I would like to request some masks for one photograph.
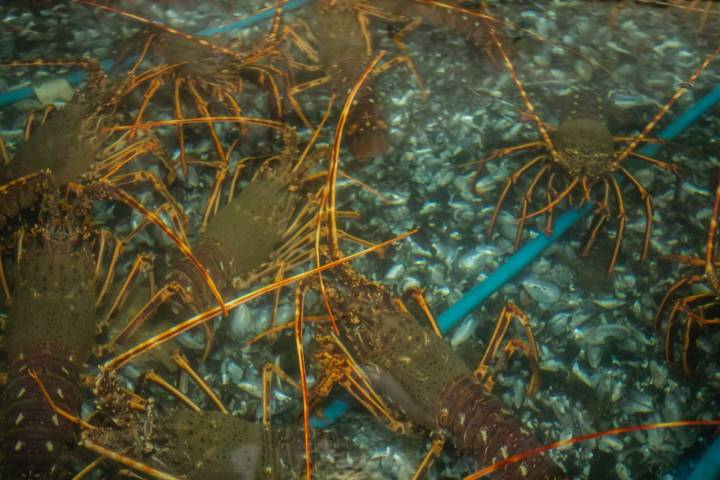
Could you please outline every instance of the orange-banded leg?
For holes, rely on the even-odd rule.
[[[715,241],[718,225],[718,216],[720,213],[720,172],[718,172],[718,182],[716,188],[708,232],[706,247],[706,251],[704,268],[705,274],[712,287],[717,290],[720,285],[714,264],[715,260]]]
[[[439,455],[442,453],[446,440],[442,433],[438,432],[431,432],[430,436],[432,441],[431,446],[413,475],[412,480],[422,480],[426,477],[432,465]]]
[[[505,66],[509,73],[519,93],[527,111],[527,115],[535,122],[541,135],[542,140],[545,147],[554,161],[558,158],[558,153],[551,139],[549,132],[544,123],[540,118],[525,89],[511,61],[504,48],[497,32],[486,18],[485,22],[494,43],[501,55]]]
[[[409,433],[411,429],[410,425],[394,417],[392,411],[385,403],[379,394],[372,388],[370,378],[357,364],[340,340],[334,333],[315,338],[322,347],[315,355],[315,359],[322,368],[324,376],[316,383],[311,394],[312,400],[310,404],[311,410],[315,407],[321,398],[328,396],[333,386],[337,384],[347,391],[374,416],[389,429],[401,433]],[[317,416],[322,417],[321,410]]]
[[[3,249],[1,244],[0,246],[0,288],[2,289],[3,295],[5,299],[5,306],[9,306],[12,302],[12,296],[10,292],[7,280],[4,269],[2,258],[2,251]]]
[[[146,227],[153,224],[149,219],[139,225],[123,238],[114,238],[114,245],[110,260],[106,269],[105,278],[96,302],[96,307],[100,306],[109,290],[113,280],[117,263],[124,249],[135,236]],[[146,272],[150,269],[151,261],[151,257],[147,255],[138,255],[138,257],[143,259],[141,263],[137,259],[128,276],[134,278],[141,272]],[[101,265],[107,242],[107,239],[111,236],[102,232],[97,258],[97,262],[95,271],[95,275],[98,279],[102,270]],[[154,214],[160,219],[159,215],[171,208],[166,203],[157,209]],[[110,309],[114,310],[121,307],[122,301],[114,308]],[[123,296],[126,292],[121,290],[120,296]],[[107,315],[108,317],[114,312],[110,311]],[[184,235],[180,235],[184,242]]]
[[[101,67],[100,62],[93,58],[88,57],[77,59],[70,58],[50,60],[41,59],[31,60],[18,60],[0,61],[0,66],[11,67],[75,67],[84,70],[86,74],[85,89],[90,92],[97,92],[102,91],[102,85],[107,78]]]
[[[507,341],[500,358],[492,370],[496,370],[509,360],[515,352],[519,350],[527,356],[530,362],[531,372],[531,378],[527,390],[527,395],[535,395],[541,384],[538,352],[534,336],[531,328],[529,319],[523,311],[512,303],[508,303],[503,308],[497,318],[495,328],[486,348],[485,352],[474,373],[489,392],[493,389],[494,382],[490,374],[490,365],[495,359],[512,320],[517,320],[525,332],[528,341],[513,339]]]
[[[686,375],[692,378],[693,374],[689,364],[689,351],[692,340],[693,326],[703,327],[711,325],[720,325],[720,318],[706,318],[705,314],[707,310],[713,310],[710,315],[717,315],[717,310],[720,306],[717,295],[713,292],[705,292],[688,296],[677,300],[674,304],[668,316],[667,327],[665,333],[665,353],[666,361],[670,366],[674,365],[674,357],[672,337],[676,317],[680,314],[685,314],[685,323],[682,329],[682,368]]]
[[[178,296],[182,299],[183,303],[191,303],[193,300],[189,293],[177,282],[170,282],[151,295],[151,298],[135,313],[123,328],[119,330],[111,340],[100,348],[101,355],[105,355],[114,351],[116,347],[124,344],[157,310],[161,305],[166,303],[173,297]],[[105,317],[105,325],[109,323],[110,314]],[[211,338],[208,337],[208,343]]]
[[[652,197],[637,179],[628,171],[624,168],[620,166],[618,171],[635,187],[644,203],[645,209],[646,224],[643,239],[643,245],[640,259],[645,260],[648,254],[650,237],[652,229],[653,213]]]
[[[547,163],[540,168],[533,177],[524,195],[523,194],[521,209],[516,229],[516,236],[514,246],[515,250],[519,250],[522,239],[525,223],[525,218],[527,214],[528,207],[532,200],[535,188],[543,176],[547,173],[550,168],[551,163]],[[551,212],[548,216],[550,222]]]
[[[582,182],[583,177],[574,177],[568,183],[564,190],[563,190],[552,198],[548,202],[545,206],[531,213],[527,214],[519,220],[525,221],[525,220],[544,214],[551,214],[557,205],[565,199],[570,198],[573,192]]]
[[[173,106],[174,104],[175,117],[180,120],[185,118],[182,108],[181,99],[181,88],[184,81],[183,79],[178,77],[174,79],[173,90]],[[185,141],[185,134],[183,125],[178,125],[176,128],[176,132],[179,149],[179,158],[182,168],[183,176],[187,178],[187,167]]]
[[[176,476],[170,475],[131,458],[123,454],[107,448],[95,442],[91,437],[92,432],[99,428],[61,408],[54,402],[44,385],[41,378],[33,371],[29,371],[28,373],[38,386],[49,407],[53,412],[70,422],[80,426],[83,431],[82,438],[79,445],[98,454],[103,458],[108,458],[132,469],[160,480],[180,480]]]
[[[145,92],[140,106],[134,120],[134,128],[129,131],[129,139],[133,139],[137,131],[137,126],[141,124],[143,115],[150,101],[154,96],[157,91],[165,82],[164,78],[160,76],[151,79]]]
[[[476,195],[481,195],[484,193],[477,187],[478,180],[484,172],[484,168],[487,163],[496,159],[504,157],[516,152],[533,149],[542,148],[544,145],[542,141],[534,141],[523,144],[494,150],[488,156],[476,161],[469,162],[466,166],[477,164],[477,168],[475,172],[468,182],[471,189]]]
[[[142,388],[146,387],[148,383],[152,383],[164,390],[179,401],[189,409],[195,412],[199,412],[203,410],[186,395],[174,386],[152,370],[145,372],[139,377],[138,386]]]
[[[34,110],[29,112],[26,117],[25,124],[23,131],[24,142],[27,142],[31,135],[34,120],[38,113]],[[45,124],[50,113],[55,110],[54,105],[50,104],[44,107],[42,112],[42,116],[40,122],[40,126]]]
[[[120,170],[126,165],[135,159],[146,154],[153,154],[155,158],[159,159],[164,168],[166,169],[168,178],[167,183],[173,183],[175,176],[175,165],[168,157],[158,138],[152,134],[145,134],[138,140],[128,143],[128,134],[126,133],[108,147],[104,148],[99,156],[100,160],[98,160],[91,165],[90,171],[83,176],[92,179],[110,179]]]
[[[224,414],[229,414],[229,412],[218,396],[214,391],[191,366],[189,362],[180,352],[175,352],[171,358],[196,384],[218,411]],[[154,371],[150,370],[142,374],[138,386],[140,388],[145,388],[148,382],[158,386],[191,410],[197,412],[204,411],[195,402],[177,388]]]
[[[182,239],[168,227],[158,215],[150,211],[136,199],[124,190],[106,181],[97,181],[86,188],[91,191],[94,196],[101,198],[111,198],[116,199],[126,204],[141,214],[147,219],[163,231],[163,232],[176,246],[180,251],[191,263],[201,275],[222,310],[223,314],[227,314],[227,310],[223,301],[220,293],[215,283],[209,274],[208,270],[195,256],[192,252],[187,242]]]
[[[618,259],[620,254],[627,216],[622,195],[621,189],[614,176],[609,177],[618,210],[617,215],[618,221],[616,233],[616,239],[611,260],[608,269],[607,274],[608,278],[613,273],[615,265]]]
[[[165,185],[153,172],[146,170],[142,170],[112,177],[109,179],[117,188],[135,185],[141,183],[148,183],[164,200],[166,206],[167,213],[173,220],[180,236],[184,240],[186,237],[183,227],[187,222],[183,209],[180,205],[170,193]]]
[[[535,157],[520,167],[505,180],[504,184],[495,206],[487,231],[487,235],[491,236],[496,224],[497,219],[501,208],[510,189],[518,180],[534,166],[549,158],[546,154],[543,154]]]
[[[598,202],[594,210],[594,214],[592,222],[586,238],[580,251],[580,256],[585,256],[588,254],[594,243],[600,230],[608,220],[610,217],[610,208],[609,204],[610,186],[607,179],[603,177],[603,196],[602,200]]]
[[[229,413],[227,409],[217,395],[197,373],[190,365],[189,361],[180,353],[176,352],[171,358],[178,366],[189,375],[206,395],[213,405],[221,412],[227,414]]]
[[[277,317],[279,306],[281,289],[277,289],[273,294],[273,304],[271,312],[270,330],[272,331],[277,325]],[[273,283],[277,283],[284,277],[285,269],[285,263],[282,261],[280,261],[274,278]],[[270,342],[273,342],[275,338],[275,335],[270,335]]]
[[[6,147],[4,140],[0,136],[0,161],[2,161],[2,165],[5,166],[9,164],[10,162],[10,158],[8,153]]]

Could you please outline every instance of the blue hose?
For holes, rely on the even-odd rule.
[[[272,19],[275,13],[275,9],[268,9],[245,18],[222,26],[208,28],[196,33],[200,36],[209,36],[237,29],[246,29],[268,20]],[[282,12],[284,13],[296,10],[301,8],[312,0],[290,0],[282,6]]]
[[[685,480],[712,480],[720,477],[720,438],[718,438],[710,445],[688,476],[682,477]]]
[[[207,28],[196,33],[199,36],[211,36],[220,33],[225,33],[232,30],[242,29],[246,29],[273,18],[275,12],[274,9],[269,9],[239,20],[222,26]],[[0,108],[25,100],[35,98],[35,92],[33,87],[23,87],[10,90],[0,93]],[[76,86],[84,81],[85,77],[85,71],[73,71],[65,77],[66,81],[72,86]],[[312,0],[290,0],[283,7],[283,13],[296,10],[309,3]],[[102,63],[104,71],[108,71],[113,65],[112,60],[105,60]],[[126,63],[128,67],[132,64],[132,61]]]
[[[578,209],[570,209],[565,211],[555,220],[552,234],[548,235],[540,232],[515,253],[502,265],[469,291],[453,305],[437,316],[438,325],[442,333],[446,333],[453,328],[486,299],[529,264],[549,246],[592,210],[592,203],[587,203]],[[657,136],[663,140],[672,140],[701,117],[705,113],[720,101],[720,84],[677,118]],[[350,409],[354,404],[352,399],[343,398],[336,401],[335,399],[323,408],[323,420],[311,417],[311,426],[320,428],[327,427]],[[654,155],[662,145],[658,144],[648,144],[637,150],[644,155]],[[720,474],[720,469],[715,471],[715,475]],[[714,475],[702,478],[713,479]]]

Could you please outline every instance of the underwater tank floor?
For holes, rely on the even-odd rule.
[[[663,341],[651,326],[658,303],[669,286],[687,271],[661,258],[666,255],[703,255],[718,165],[717,108],[660,151],[657,158],[676,162],[684,173],[678,189],[673,176],[630,158],[625,165],[652,194],[655,212],[649,259],[639,262],[644,225],[643,203],[633,189],[623,183],[628,218],[622,252],[613,277],[604,277],[614,242],[615,221],[608,222],[587,258],[577,257],[586,227],[577,226],[447,336],[470,366],[480,360],[500,307],[509,300],[523,308],[530,318],[539,349],[543,384],[534,398],[524,396],[530,372],[525,359],[514,359],[496,378],[495,393],[543,443],[621,426],[686,419],[712,419],[718,410],[718,332],[711,329],[701,335],[697,380],[670,370],[663,360]],[[341,158],[343,171],[376,190],[381,196],[343,180],[338,195],[339,208],[359,212],[359,218],[342,222],[343,230],[376,243],[417,226],[420,232],[378,256],[363,257],[354,266],[399,296],[410,285],[424,288],[432,312],[440,313],[512,254],[516,219],[529,175],[511,189],[493,235],[488,238],[486,229],[505,177],[532,157],[522,153],[489,162],[480,181],[481,197],[471,193],[468,183],[474,172],[467,164],[488,155],[494,149],[534,140],[539,137],[501,60],[444,28],[424,25],[407,37],[408,49],[429,94],[423,99],[412,76],[401,65],[380,76],[377,85],[391,136],[391,151],[371,161],[355,162],[345,150]],[[543,44],[518,31],[507,41],[509,53],[542,120],[556,126],[571,95],[595,95],[604,106],[612,134],[629,136],[638,132],[719,42],[720,18],[712,14],[703,26],[694,13],[632,4],[615,13],[612,2],[548,1],[544,2],[495,2],[493,12],[553,42]],[[573,478],[610,479],[675,478],[668,471],[691,449],[710,437],[710,429],[683,428],[640,432],[592,441],[549,453]],[[219,390],[230,410],[253,419],[259,414],[259,373],[265,360],[291,364],[294,354],[261,343],[247,348],[243,342],[268,326],[271,299],[263,299],[245,306],[220,328],[211,358],[200,368],[204,378]],[[37,18],[11,8],[3,13],[15,25],[47,24],[48,31],[13,34],[14,44],[0,44],[0,59],[94,55],[106,59],[121,39],[128,39],[139,29],[129,21],[75,7],[50,9]],[[405,438],[387,431],[359,409],[333,428],[350,444],[340,463],[361,478],[410,478],[429,445],[429,438]],[[117,5],[190,31],[225,22],[228,2],[209,8],[147,6],[128,0]],[[720,82],[720,64],[716,60],[672,109],[654,133]],[[22,140],[23,111],[39,106],[29,100],[0,110],[0,133],[11,148]],[[446,451],[432,468],[429,478],[459,478],[473,471],[473,462]],[[197,172],[196,183],[184,185],[183,204],[195,226],[206,194],[195,186],[209,185],[210,174]],[[57,69],[0,69],[0,92],[22,80],[46,78]],[[298,410],[297,394],[283,385],[273,399],[278,412]],[[304,94],[300,99],[317,117],[326,103],[326,92]],[[370,21],[381,48],[395,49],[381,21]],[[204,159],[212,153],[209,139],[192,142],[192,153]],[[279,318],[291,319],[293,299],[285,292]],[[150,106],[146,118],[156,118],[172,110]],[[242,2],[247,14],[261,5]],[[259,99],[248,110],[260,112],[264,105]],[[162,138],[172,143],[175,133],[169,128]],[[258,28],[238,35],[257,36]],[[227,139],[232,129],[221,128]]]

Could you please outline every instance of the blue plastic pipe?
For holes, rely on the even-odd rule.
[[[535,259],[549,246],[592,210],[592,203],[586,203],[582,208],[565,210],[555,221],[552,234],[548,235],[540,232],[509,258],[506,262],[493,272],[483,281],[469,291],[460,299],[437,317],[438,326],[443,334],[453,328],[484,301]],[[672,140],[701,117],[705,113],[720,101],[720,84],[686,111],[677,117],[671,124],[661,131],[658,137],[663,140]],[[342,398],[331,402],[323,408],[323,419],[311,417],[311,425],[320,428],[329,426],[353,406],[354,399]],[[648,144],[638,150],[645,155],[655,155],[662,144]],[[714,476],[703,477],[707,479],[715,478]],[[720,469],[715,473],[720,475]]]
[[[225,25],[204,29],[196,34],[200,36],[210,36],[238,29],[246,29],[273,18],[275,13],[274,9],[270,8],[240,20]],[[300,9],[312,0],[290,0],[281,7],[283,13]]]
[[[217,34],[239,29],[246,29],[268,20],[272,19],[275,13],[275,9],[268,9],[232,23],[216,27],[207,28],[196,33],[199,36],[211,36]],[[0,108],[25,100],[35,98],[35,93],[33,87],[22,87],[13,89],[0,93]],[[283,7],[283,13],[300,9],[313,0],[289,0]],[[85,77],[85,71],[74,71],[67,75],[65,78],[71,86],[76,86],[84,81]],[[105,60],[102,63],[104,71],[109,71],[113,65],[112,60]],[[130,60],[127,64],[128,69],[132,64]]]
[[[688,476],[682,478],[685,480],[710,480],[720,478],[720,438],[718,438],[710,445]]]

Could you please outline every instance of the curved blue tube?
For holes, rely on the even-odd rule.
[[[710,445],[699,461],[687,477],[682,477],[686,480],[706,480],[717,479],[720,475],[720,438],[718,438]]]
[[[9,90],[0,94],[0,107],[2,107],[16,103],[26,99],[33,98],[35,94],[33,87],[23,87]]]
[[[474,287],[455,303],[439,315],[436,319],[441,332],[446,333],[454,327],[474,309],[516,275],[537,257],[542,251],[559,238],[592,209],[592,203],[586,203],[580,208],[567,210],[553,222],[553,232],[549,235],[539,231],[537,236],[526,243],[483,281]]]
[[[196,33],[199,36],[211,36],[216,34],[238,29],[245,29],[271,19],[275,16],[272,8],[240,20],[221,26],[208,28]],[[0,94],[0,108],[16,103],[20,101],[35,98],[35,93],[33,87],[23,87],[5,91]],[[76,86],[85,80],[85,71],[76,71],[68,74],[65,78],[71,86]],[[311,0],[290,0],[283,7],[283,13],[296,10],[308,4]],[[112,68],[113,62],[109,60],[102,61],[103,69],[107,71]],[[133,63],[128,62],[128,67]]]
[[[445,333],[453,328],[486,299],[529,264],[549,246],[592,210],[592,204],[588,203],[579,208],[566,210],[554,220],[554,231],[550,236],[540,232],[536,237],[528,241],[502,265],[437,317],[437,321],[441,332]],[[720,84],[680,115],[668,126],[659,133],[658,137],[665,140],[671,140],[695,122],[706,112],[720,101]],[[342,401],[331,401],[324,409],[323,421],[313,418],[310,425],[328,426],[349,410],[354,404],[343,399]],[[648,144],[638,150],[645,155],[654,155],[662,145]],[[720,475],[720,468],[715,473]],[[704,478],[716,478],[709,476]]]
[[[674,138],[691,125],[709,109],[716,105],[720,100],[720,85],[716,85],[711,91],[699,100],[689,109],[681,114],[659,134],[659,138],[666,140],[670,140]],[[645,155],[652,156],[658,152],[663,145],[657,144],[648,144],[639,150]]]
[[[231,30],[240,29],[245,29],[251,27],[268,20],[272,19],[275,13],[274,9],[268,9],[240,20],[221,26],[208,28],[196,33],[200,36],[211,36],[219,33],[223,33]],[[290,0],[282,6],[282,12],[284,13],[296,10],[308,4],[311,0]]]

